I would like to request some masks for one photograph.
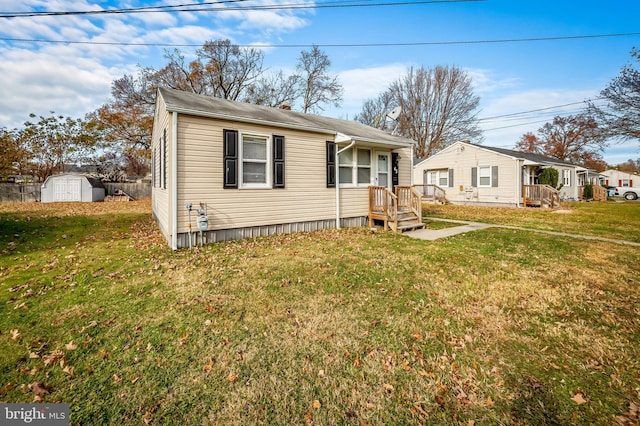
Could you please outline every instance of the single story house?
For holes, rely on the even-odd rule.
[[[610,169],[603,172],[600,174],[604,177],[602,183],[607,186],[618,187],[630,187],[628,188],[640,187],[640,175],[631,173],[624,172],[617,170]]]
[[[583,187],[588,178],[589,169],[583,167],[542,155],[486,146],[459,141],[425,159],[416,161],[413,170],[413,179],[417,187],[426,188],[436,186],[445,193],[446,200],[455,204],[521,206],[536,198],[527,191],[532,190],[537,194],[538,176],[546,168],[555,168],[559,174],[559,183],[562,187],[557,194],[557,198],[565,200],[578,200],[581,196]]]
[[[366,225],[370,210],[370,186],[390,191],[411,184],[413,141],[386,133],[354,121],[347,121],[227,100],[160,87],[157,94],[152,137],[152,210],[162,232],[172,248],[188,247],[196,242],[205,243],[256,236],[329,228]],[[200,235],[198,224],[205,230]]]
[[[89,177],[84,175],[69,173],[48,176],[41,188],[41,202],[91,202],[104,201],[106,194],[106,189],[100,179]]]

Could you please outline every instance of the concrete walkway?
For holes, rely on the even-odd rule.
[[[407,232],[403,234],[413,238],[433,241],[442,238],[446,238],[455,235],[472,231],[491,228],[498,228],[524,231],[535,232],[550,235],[613,243],[640,247],[640,243],[636,242],[600,237],[565,233],[561,232],[541,230],[504,225],[498,225],[475,222],[446,219],[431,217],[426,217],[427,220],[459,224],[459,226],[441,229],[421,229]]]

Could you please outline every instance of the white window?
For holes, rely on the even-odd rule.
[[[270,188],[271,166],[270,168],[271,148],[270,137],[265,135],[245,134],[241,134],[240,153],[240,186],[250,188]]]
[[[492,183],[491,181],[492,175],[490,166],[481,166],[483,167],[478,167],[478,186],[481,187],[491,187]]]
[[[430,184],[436,185],[440,187],[449,187],[449,172],[448,168],[443,170],[429,171],[428,174],[428,179],[427,183]]]
[[[563,174],[562,172],[563,178],[563,186],[570,186],[570,181],[571,183],[570,176],[571,171],[567,169],[563,169]]]
[[[622,187],[629,187],[629,179],[622,179]]]
[[[339,154],[339,183],[343,185],[366,186],[371,185],[371,150],[359,148],[351,148]]]

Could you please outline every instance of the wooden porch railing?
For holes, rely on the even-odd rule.
[[[399,213],[411,213],[420,223],[422,220],[422,213],[421,194],[414,188],[410,186],[396,186],[396,194],[392,193],[387,187],[381,186],[369,186],[369,224],[371,228],[375,219],[384,221],[384,229],[388,228],[394,231],[398,231],[398,221]]]
[[[559,191],[548,185],[523,185],[523,189],[522,193],[523,199],[523,204],[526,206],[535,206],[555,208],[559,207],[560,201]]]
[[[434,184],[423,184],[419,185],[414,185],[415,188],[420,195],[422,200],[429,201],[439,201],[443,203],[448,203],[448,200],[446,198],[446,191],[442,188]]]
[[[605,187],[598,185],[593,185],[593,201],[607,201],[607,190]],[[577,189],[579,189],[579,199],[584,199],[584,186],[581,186]]]
[[[412,212],[415,216],[421,219],[422,217],[422,210],[421,195],[414,187],[408,186],[396,186],[396,195],[398,202],[398,211],[408,211]]]
[[[373,221],[376,219],[384,221],[384,228],[391,227],[393,226],[391,224],[396,222],[398,211],[398,197],[390,191],[385,186],[369,186],[369,226],[373,228]]]

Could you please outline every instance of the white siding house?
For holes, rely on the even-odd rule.
[[[534,185],[538,183],[537,177],[544,168],[551,167],[559,171],[560,197],[567,200],[578,200],[580,193],[580,188],[584,185],[588,169],[552,158],[540,155],[474,144],[463,141],[459,141],[425,159],[416,162],[413,169],[413,180],[415,185],[437,185],[445,191],[447,200],[455,204],[496,205],[519,206],[523,204],[523,185]]]
[[[175,249],[188,246],[197,240],[189,234],[190,228],[197,230],[194,214],[185,207],[190,203],[196,210],[206,206],[208,224],[203,236],[205,243],[239,238],[342,226],[360,226],[366,223],[369,204],[368,186],[379,185],[391,188],[395,185],[411,185],[412,140],[394,136],[358,123],[231,101],[169,89],[159,88],[157,97],[152,139],[152,211],[170,246]]]
[[[616,170],[607,170],[601,173],[604,178],[603,184],[607,186],[618,187],[627,187],[631,188],[636,187],[640,187],[640,175],[629,173],[624,172]]]

